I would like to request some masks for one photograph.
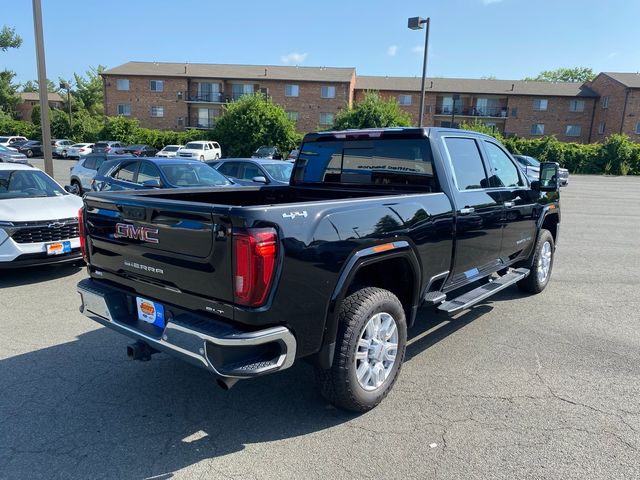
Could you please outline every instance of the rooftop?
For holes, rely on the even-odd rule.
[[[467,79],[450,78],[426,78],[425,92],[509,95],[567,96],[596,97],[596,93],[580,83],[568,82],[550,82],[510,80]],[[416,77],[357,76],[355,89],[368,90],[415,91],[419,92],[421,87],[421,78]]]
[[[102,75],[133,75],[163,77],[205,78],[227,79],[282,80],[305,81],[350,82],[355,72],[355,68],[316,67],[257,65],[210,64],[188,63],[141,62],[132,61],[104,71]]]
[[[640,73],[633,73],[611,72],[602,72],[606,75],[621,83],[627,87],[632,88],[640,88]]]
[[[39,101],[39,92],[20,92],[19,95],[23,101]],[[48,101],[63,102],[62,97],[58,93],[54,93],[48,92]]]

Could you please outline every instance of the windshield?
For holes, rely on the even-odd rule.
[[[203,186],[212,186],[231,185],[230,181],[220,173],[209,166],[205,164],[190,164],[175,164],[161,165],[160,168],[171,185],[178,186],[192,187]]]
[[[526,157],[526,158],[528,162],[531,166],[539,168],[540,166],[540,162],[534,158],[532,157]]]
[[[0,145],[0,152],[11,153],[15,153],[15,151],[8,148],[4,146]]]
[[[51,197],[62,196],[67,194],[62,187],[42,171],[36,170],[0,170],[0,200],[5,199],[42,197]]]
[[[281,164],[263,164],[262,167],[268,172],[270,176],[279,181],[288,182],[291,176],[291,173],[293,169],[293,164],[284,162]]]
[[[135,144],[134,145],[130,145],[126,148],[129,149],[136,150],[140,150],[145,148],[145,145],[141,145]]]
[[[274,147],[269,147],[263,146],[259,148],[258,148],[255,153],[256,156],[267,156],[272,155],[276,152]]]
[[[10,137],[0,137],[0,142],[4,143],[8,142],[9,138]]]
[[[177,151],[180,147],[176,146],[167,146],[163,148],[163,151],[168,152],[173,152]]]
[[[108,147],[108,143],[104,142],[99,142],[95,143],[95,145],[96,148],[101,148]]]
[[[191,149],[200,150],[204,149],[204,144],[200,143],[195,143],[191,142],[186,144],[185,149]]]

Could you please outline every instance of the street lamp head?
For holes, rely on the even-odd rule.
[[[420,17],[412,17],[408,19],[408,28],[414,30],[423,29],[423,24],[426,23],[426,20]]]

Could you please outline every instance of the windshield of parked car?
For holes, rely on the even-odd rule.
[[[11,153],[16,153],[15,151],[8,148],[4,146],[0,145],[0,152]]]
[[[160,165],[160,168],[170,184],[176,186],[192,187],[205,186],[214,186],[231,185],[230,181],[220,173],[206,164],[168,164]]]
[[[265,164],[261,166],[268,172],[270,176],[279,181],[288,182],[291,176],[291,173],[293,169],[293,164],[284,162],[281,164]]]
[[[137,144],[133,144],[135,145],[130,145],[126,148],[128,149],[137,150],[141,150],[145,148],[145,145]]]
[[[62,187],[42,171],[35,170],[0,170],[0,200],[5,199],[43,197],[51,197],[62,196],[67,194]]]
[[[89,144],[81,143],[76,144],[72,145],[72,148],[80,148],[84,147]]]
[[[530,166],[539,168],[540,167],[540,163],[539,161],[532,157],[526,157],[526,159],[528,162]]]
[[[185,149],[189,149],[202,150],[204,147],[202,143],[197,143],[191,142],[186,144]]]
[[[163,148],[163,151],[168,152],[173,152],[177,151],[180,147],[176,146],[167,146]]]
[[[259,148],[258,148],[255,153],[254,155],[256,156],[263,157],[269,156],[275,154],[275,147],[269,147],[263,146]]]
[[[109,146],[107,142],[97,142],[96,144],[95,142],[95,147],[98,148],[102,148],[107,147]]]

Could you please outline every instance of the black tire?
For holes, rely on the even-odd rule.
[[[83,192],[83,190],[81,184],[75,179],[70,182],[71,186],[76,186],[78,190],[77,196],[82,196]]]
[[[530,258],[526,263],[526,267],[531,270],[530,274],[524,279],[517,283],[518,287],[525,292],[537,294],[544,290],[549,282],[552,273],[553,267],[555,248],[552,233],[545,229],[541,229],[534,249]],[[548,271],[543,280],[538,274],[542,257],[544,257],[543,251],[547,242],[550,247],[550,257]]]
[[[331,403],[337,407],[355,412],[365,412],[377,406],[386,396],[392,388],[400,372],[406,349],[407,327],[403,306],[395,295],[387,290],[367,286],[355,292],[345,299],[342,303],[339,315],[339,327],[336,340],[336,349],[332,367],[328,369],[317,368],[317,378],[322,395]],[[384,382],[373,390],[365,390],[358,380],[356,373],[356,354],[358,343],[368,321],[378,313],[389,313],[395,321],[398,337],[396,358]]]
[[[32,158],[33,156],[34,155],[32,150],[30,148],[28,151],[27,149],[26,155],[28,158]]]
[[[65,159],[69,158],[68,157],[68,154],[66,150],[63,150],[62,154],[62,158]]]

